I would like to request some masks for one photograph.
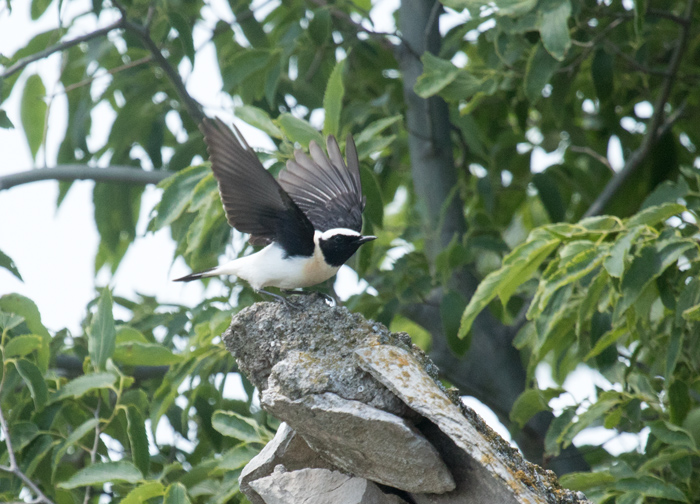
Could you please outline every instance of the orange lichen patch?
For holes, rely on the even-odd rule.
[[[521,470],[517,470],[514,475],[516,479],[522,482],[526,485],[530,487],[534,486],[534,483],[530,475],[528,475],[525,471]]]

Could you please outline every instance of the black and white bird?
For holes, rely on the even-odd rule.
[[[174,281],[188,281],[220,275],[233,275],[248,282],[254,290],[280,298],[262,288],[271,286],[286,290],[312,286],[331,278],[361,245],[377,237],[361,235],[362,213],[365,203],[361,188],[358,156],[352,137],[348,135],[346,145],[347,166],[343,159],[337,141],[332,135],[327,138],[327,156],[313,140],[309,145],[310,157],[298,149],[294,152],[295,159],[289,161],[277,180],[266,170],[235,126],[233,131],[218,118],[214,120],[205,119],[200,127],[207,145],[213,172],[217,181],[222,202],[229,224],[241,232],[250,234],[250,244],[266,246],[261,250],[206,271],[191,274]]]

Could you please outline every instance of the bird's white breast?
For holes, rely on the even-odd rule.
[[[315,246],[314,255],[310,257],[286,257],[283,249],[275,243],[268,246],[256,253],[234,260],[223,267],[216,273],[233,274],[248,282],[256,290],[269,286],[277,287],[283,289],[292,289],[312,286],[322,282],[336,274],[339,268],[328,265],[325,261],[321,250],[318,245],[319,232],[317,231],[314,237]]]

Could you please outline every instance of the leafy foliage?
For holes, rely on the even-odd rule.
[[[696,148],[700,143],[697,55],[700,14],[689,1],[673,0],[662,4],[576,0],[445,0],[450,28],[437,33],[439,9],[418,30],[426,40],[439,41],[426,53],[407,44],[408,32],[388,35],[371,30],[370,2],[229,2],[230,11],[219,20],[201,0],[186,2],[91,2],[92,9],[37,35],[13,55],[0,55],[0,105],[13,91],[22,97],[19,118],[0,108],[0,128],[21,125],[35,160],[43,150],[53,102],[62,99],[69,116],[57,156],[45,164],[123,165],[168,173],[148,229],[169,228],[179,256],[195,271],[216,265],[222,255],[248,254],[250,246],[228,228],[209,166],[194,161],[207,156],[197,125],[197,111],[178,74],[201,61],[202,38],[213,44],[223,92],[233,97],[236,117],[268,134],[277,149],[259,155],[271,172],[277,173],[295,149],[332,132],[342,141],[351,132],[357,144],[366,198],[365,231],[380,237],[362,248],[350,264],[372,288],[350,298],[345,305],[398,330],[408,330],[436,359],[446,378],[492,407],[517,438],[536,432],[520,446],[536,462],[561,453],[583,430],[601,426],[620,434],[649,433],[644,448],[615,456],[601,446],[580,449],[595,472],[573,472],[563,483],[608,503],[690,501],[700,493],[698,451],[700,416],[696,219],[699,205]],[[224,383],[239,376],[219,337],[231,313],[257,299],[247,286],[224,282],[229,297],[208,299],[193,308],[163,305],[153,298],[113,299],[107,288],[92,303],[81,334],[47,331],[32,301],[12,294],[0,298],[2,369],[0,409],[6,416],[19,469],[57,503],[83,499],[86,492],[129,503],[160,499],[166,502],[238,502],[237,474],[275,429],[275,422],[253,407],[251,386],[241,377],[248,397],[243,401],[223,398]],[[94,185],[95,223],[101,237],[94,268],[114,273],[136,237],[143,188],[125,183]],[[564,380],[582,366],[605,377],[611,386],[582,403],[559,408]],[[59,82],[48,82],[28,60],[46,50],[62,53]],[[88,145],[97,111],[107,108],[115,115],[104,143]],[[23,485],[13,473],[0,471],[0,499],[15,500]],[[109,33],[86,35],[81,22],[108,18],[116,20]],[[465,231],[441,239],[454,201]],[[543,363],[551,367],[556,386],[539,390],[534,376]],[[31,1],[32,19],[70,2]],[[444,191],[428,198],[413,185],[417,175]],[[449,147],[438,153],[431,134],[449,130]],[[171,424],[174,439],[153,438],[159,424]],[[0,267],[20,277],[11,259],[0,252]],[[397,17],[407,28],[417,15],[404,8]],[[415,152],[440,158],[444,164],[421,164]],[[526,423],[550,410],[558,414],[551,422]],[[581,219],[599,203],[608,216]],[[420,75],[403,74],[412,60],[422,63]],[[129,312],[123,320],[112,318],[114,302]],[[4,445],[0,465],[10,467],[10,453]],[[60,182],[59,206],[71,184]],[[620,182],[609,198],[605,185]],[[503,366],[508,366],[510,381],[502,379]],[[446,127],[438,115],[444,104]]]
[[[476,314],[498,296],[505,307],[516,290],[531,296],[527,317],[532,322],[523,328],[514,343],[528,355],[528,374],[533,381],[536,367],[547,361],[560,384],[581,362],[601,373],[614,386],[612,390],[600,390],[597,399],[566,407],[547,432],[549,454],[553,456],[572,443],[575,436],[588,427],[597,426],[633,434],[648,431],[646,447],[619,460],[600,450],[596,457],[597,469],[613,474],[608,478],[583,472],[565,476],[564,484],[605,500],[613,497],[635,502],[648,496],[689,503],[700,489],[698,437],[691,411],[700,411],[699,355],[697,349],[700,328],[696,314],[700,308],[700,272],[697,219],[700,208],[691,196],[697,191],[700,177],[691,171],[692,179],[663,186],[650,196],[640,212],[625,220],[607,216],[584,219],[575,224],[556,223],[536,228],[524,242],[504,259],[502,267],[486,277],[463,313],[461,334],[468,332]],[[564,390],[530,388],[522,393],[511,411],[511,418],[522,426],[539,411],[551,410],[550,401],[562,394]],[[678,193],[693,203],[687,206],[676,203]],[[660,202],[662,191],[671,195],[670,201]],[[522,265],[535,265],[524,275]],[[539,276],[536,286],[530,280]],[[537,274],[541,263],[545,270]]]

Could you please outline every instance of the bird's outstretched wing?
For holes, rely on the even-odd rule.
[[[220,195],[229,224],[242,232],[251,234],[251,243],[260,245],[277,242],[291,255],[312,256],[314,249],[314,227],[305,214],[268,171],[263,166],[252,149],[247,144],[236,128],[235,133],[218,118],[213,120],[205,118],[200,127],[207,145],[213,172],[218,182]]]
[[[327,156],[316,142],[312,141],[309,147],[311,158],[299,150],[295,150],[295,159],[287,162],[286,169],[282,170],[279,176],[279,183],[306,215],[317,230],[324,231],[334,228],[347,228],[360,232],[362,227],[362,212],[366,203],[362,194],[358,156],[352,136],[348,135],[346,145],[347,166],[343,159],[337,141],[331,134],[327,140]]]

